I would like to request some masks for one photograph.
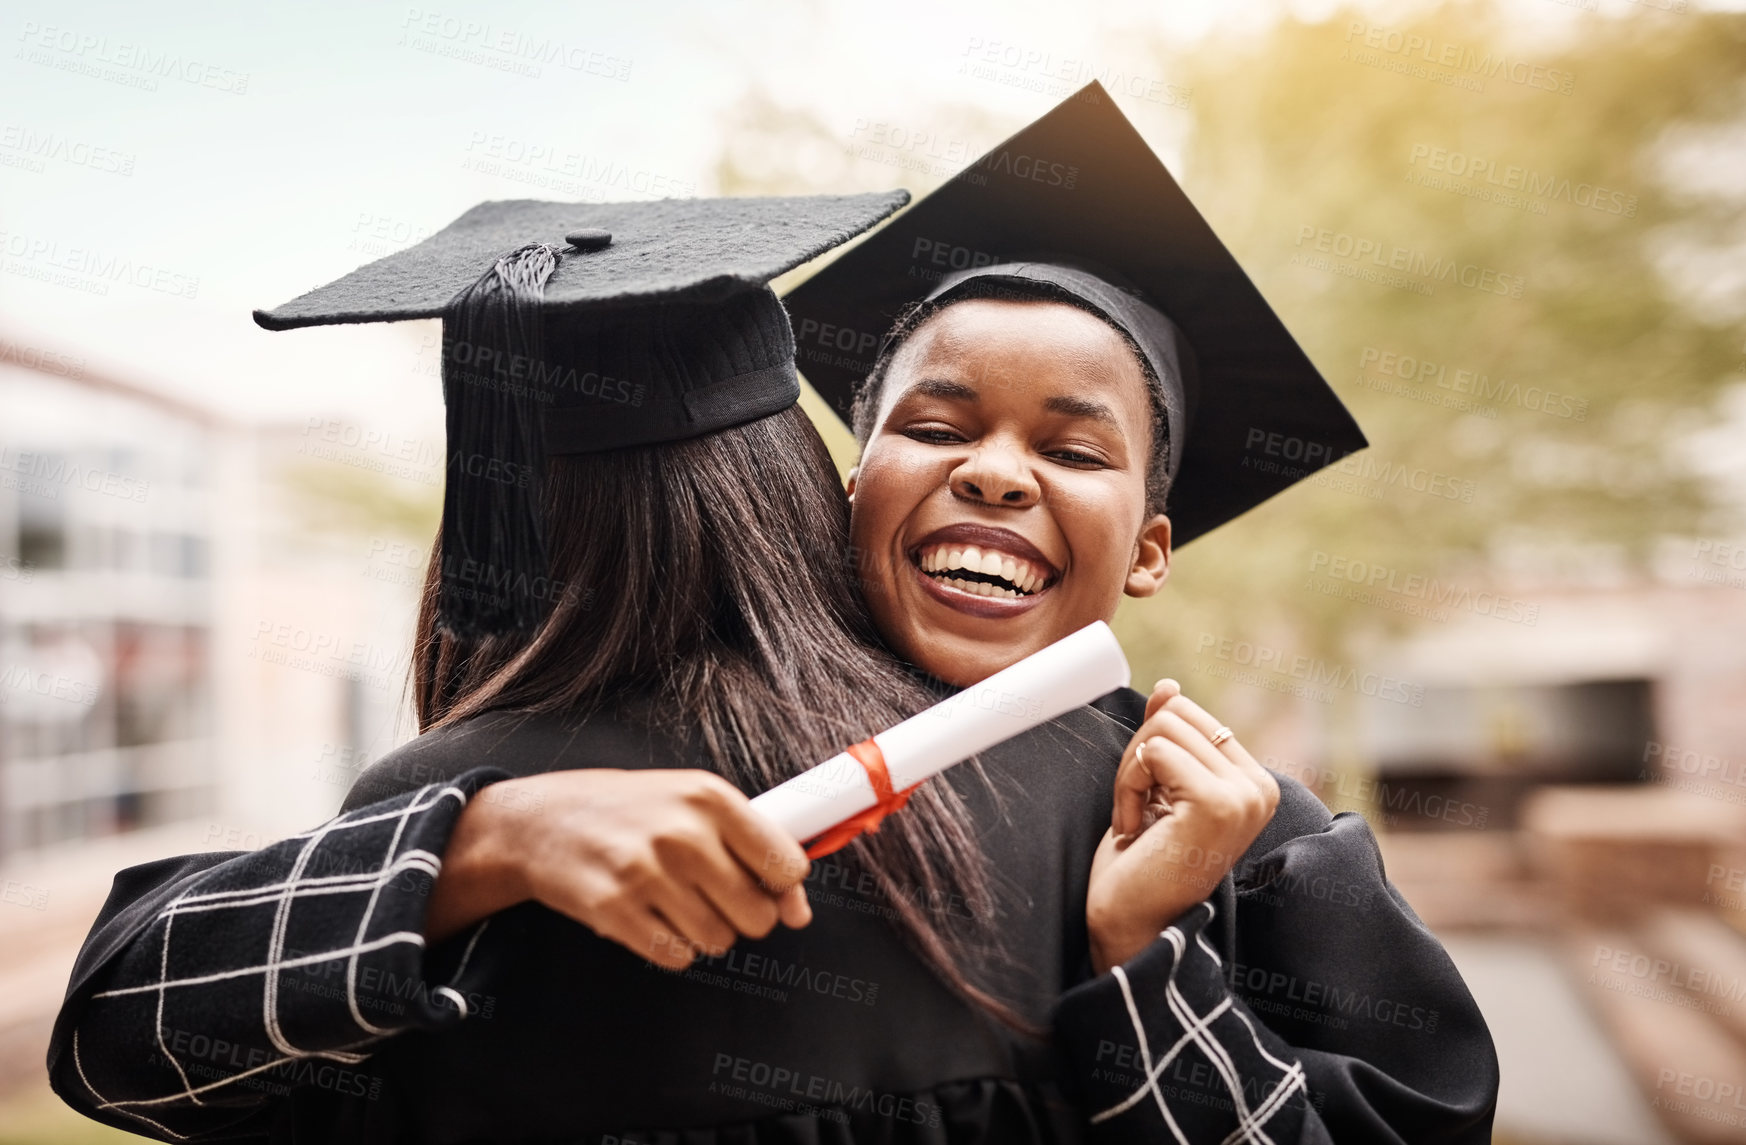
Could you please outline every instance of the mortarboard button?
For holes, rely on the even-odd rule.
[[[574,249],[584,252],[598,251],[605,248],[611,244],[612,238],[610,231],[596,228],[586,228],[569,233],[565,237],[566,242]]]

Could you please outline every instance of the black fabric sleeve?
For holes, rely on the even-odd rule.
[[[1128,962],[1068,992],[1058,1004],[1054,1027],[1073,1064],[1073,1078],[1090,1119],[1093,1141],[1123,1142],[1316,1141],[1306,1133],[1305,1069],[1291,1049],[1246,1010],[1226,983],[1222,961],[1206,937],[1217,910],[1209,900],[1178,917],[1154,942]]]
[[[1066,992],[1054,1011],[1057,1036],[1099,1142],[1452,1143],[1489,1143],[1499,1079],[1495,1049],[1480,1012],[1446,952],[1386,879],[1373,835],[1360,815],[1333,816],[1322,830],[1290,838],[1240,864],[1230,890],[1187,911],[1131,961]],[[1214,933],[1233,902],[1235,958],[1221,955]]]
[[[365,1066],[372,1044],[407,1029],[437,1030],[466,1019],[481,995],[469,987],[468,956],[485,922],[427,952],[423,932],[426,908],[450,834],[468,798],[509,773],[481,768],[343,813],[318,827],[255,852],[191,855],[123,870],[80,953],[47,1055],[51,1086],[71,1106],[104,1123],[161,1140],[263,1141],[270,1130],[275,1099],[304,1084],[367,1097],[376,1081]]]

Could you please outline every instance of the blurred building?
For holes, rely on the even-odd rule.
[[[1378,827],[1387,873],[1426,922],[1444,937],[1493,1027],[1506,1074],[1497,1123],[1504,1138],[1625,1144],[1746,1141],[1746,884],[1746,640],[1746,578],[1714,576],[1715,556],[1746,548],[1701,540],[1671,545],[1653,580],[1605,586],[1526,582],[1498,586],[1498,596],[1531,603],[1506,622],[1487,615],[1422,628],[1377,657],[1384,671],[1423,690],[1421,704],[1368,704],[1363,728],[1370,773],[1361,781],[1312,775],[1335,807],[1361,810]]]
[[[205,813],[215,802],[212,557],[218,521],[215,480],[237,435],[210,415],[125,383],[89,375],[80,363],[46,355],[14,355],[0,366],[0,564],[0,856]]]
[[[42,1083],[44,1045],[74,958],[116,870],[174,853],[256,849],[329,818],[364,765],[411,734],[405,683],[415,599],[429,548],[409,538],[416,527],[355,512],[358,505],[391,504],[414,517],[441,494],[441,450],[430,443],[327,417],[265,428],[238,426],[128,381],[98,375],[77,358],[36,350],[0,335],[0,1096]]]
[[[436,500],[441,487],[441,446],[328,417],[266,428],[239,427],[137,385],[93,375],[81,361],[0,344],[0,701],[0,864],[11,855],[168,822],[207,818],[224,837],[258,846],[269,834],[310,825],[330,814],[361,767],[408,735],[405,681],[414,604],[427,550],[394,525],[335,519],[347,502]]]
[[[1525,801],[1543,785],[1663,783],[1728,804],[1746,800],[1746,649],[1738,634],[1746,629],[1746,588],[1704,582],[1698,564],[1666,563],[1658,581],[1608,587],[1529,584],[1500,589],[1498,596],[1531,602],[1533,624],[1484,618],[1423,628],[1386,655],[1387,670],[1423,689],[1421,704],[1371,704],[1366,711],[1366,753],[1387,790],[1378,797],[1389,827],[1434,829],[1518,826]],[[1485,812],[1479,819],[1449,811],[1449,804],[1464,802]]]

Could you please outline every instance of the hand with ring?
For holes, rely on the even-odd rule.
[[[1086,914],[1098,973],[1137,954],[1173,919],[1208,895],[1270,821],[1280,797],[1277,782],[1225,727],[1182,693],[1174,680],[1161,680],[1147,704],[1144,722],[1131,740],[1117,773],[1112,823],[1093,860]]]

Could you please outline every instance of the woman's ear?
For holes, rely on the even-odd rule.
[[[846,489],[847,498],[851,503],[854,497],[859,469],[858,465],[851,468],[847,474],[845,490]]]
[[[1134,556],[1124,587],[1125,594],[1132,597],[1143,598],[1152,596],[1163,586],[1168,576],[1171,551],[1171,525],[1167,516],[1159,514],[1152,517],[1142,525],[1134,550]]]

